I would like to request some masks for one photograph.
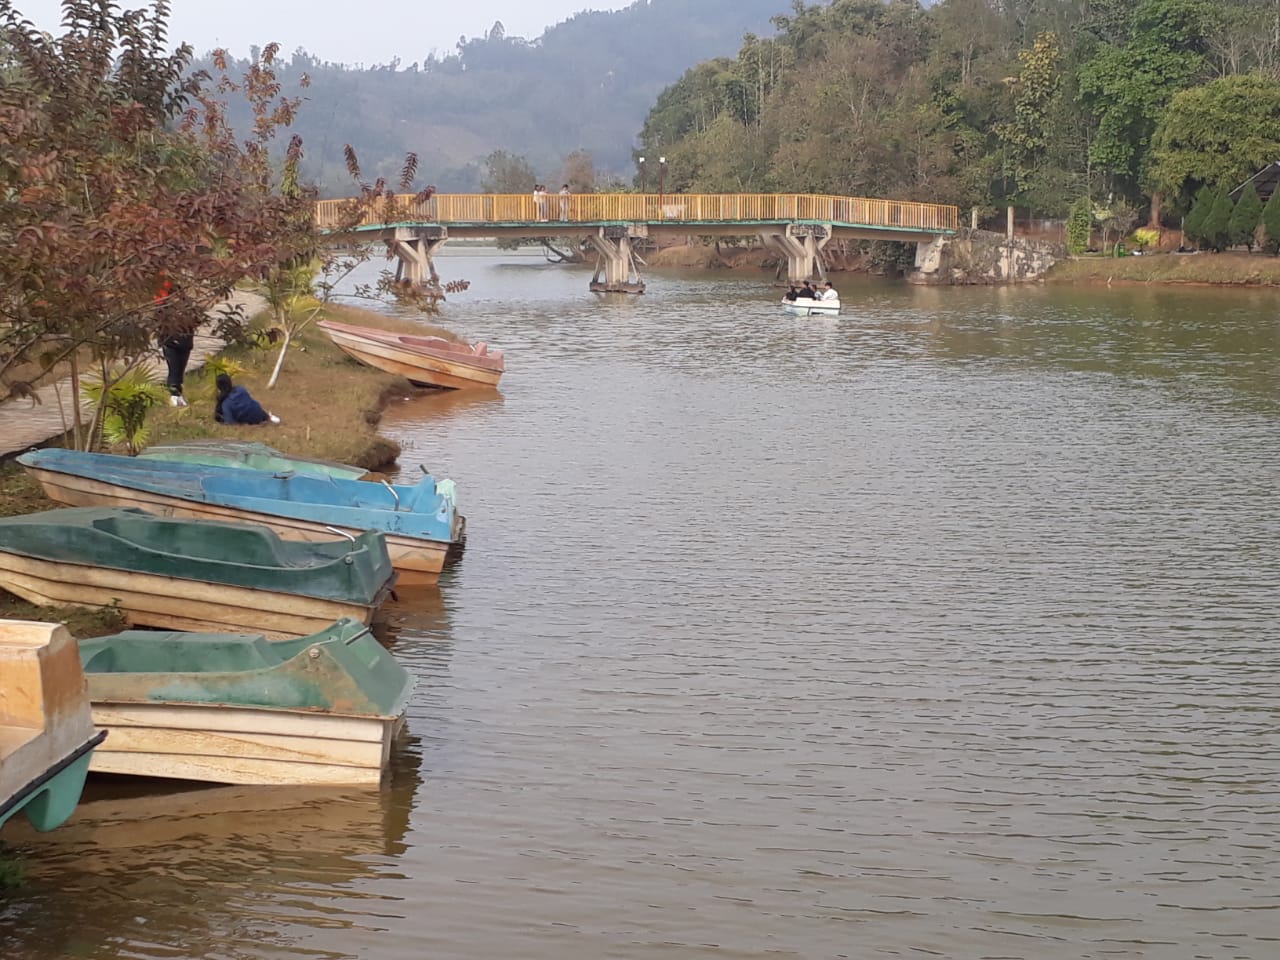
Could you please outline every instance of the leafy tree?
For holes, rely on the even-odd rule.
[[[1057,38],[1053,33],[1045,32],[1037,36],[1031,48],[1017,54],[1021,68],[1015,84],[1014,121],[998,125],[997,135],[1009,145],[1015,167],[1015,178],[1020,189],[1025,187],[1045,154],[1048,143],[1048,113],[1061,85],[1059,70],[1061,52]]]
[[[1265,250],[1274,255],[1280,252],[1280,190],[1276,190],[1268,199],[1263,209],[1261,218],[1265,233]]]
[[[1260,222],[1263,206],[1251,179],[1245,185],[1231,215],[1228,226],[1228,240],[1231,245],[1245,245],[1252,251],[1258,226]]]
[[[1225,77],[1176,94],[1163,113],[1152,140],[1150,183],[1157,189],[1184,205],[1192,190],[1206,183],[1238,184],[1254,174],[1261,167],[1280,156],[1280,82],[1258,74]]]
[[[1072,204],[1067,223],[1067,244],[1069,253],[1077,257],[1086,252],[1090,242],[1093,222],[1092,211],[1092,203],[1088,197],[1081,197]]]
[[[159,336],[195,328],[241,278],[266,274],[287,252],[293,223],[311,211],[308,199],[279,194],[268,148],[276,130],[290,123],[295,105],[257,73],[247,80],[258,118],[247,140],[240,142],[225,122],[225,103],[203,87],[205,77],[187,75],[190,47],[169,51],[166,33],[168,6],[161,0],[150,10],[121,12],[106,0],[63,0],[65,34],[57,38],[35,31],[6,0],[0,0],[0,46],[5,78],[0,87],[0,344],[6,357],[0,371],[40,353],[70,362],[76,395],[80,352],[88,346],[100,357],[122,361],[110,369],[128,371]],[[93,432],[81,432],[78,403],[72,406],[74,433],[84,443]],[[239,317],[226,317],[226,335],[237,334]]]
[[[491,152],[486,159],[486,172],[481,186],[483,192],[499,194],[518,194],[531,192],[537,181],[536,174],[526,157],[509,153],[503,149]]]
[[[1135,184],[1144,167],[1150,138],[1165,106],[1177,91],[1193,84],[1205,72],[1206,35],[1213,11],[1209,0],[1139,0],[1133,7],[1125,42],[1103,42],[1080,67],[1079,80],[1083,103],[1097,115],[1099,129],[1089,151],[1091,159],[1126,184]]]

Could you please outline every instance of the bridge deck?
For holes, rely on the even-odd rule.
[[[322,230],[343,232],[380,230],[399,225],[436,224],[454,229],[488,228],[495,232],[548,230],[572,224],[579,228],[638,223],[667,227],[714,228],[718,233],[737,225],[750,233],[761,227],[807,222],[848,228],[934,236],[956,232],[958,225],[958,207],[950,205],[801,194],[610,194],[547,195],[541,201],[524,194],[438,194],[422,201],[414,195],[399,195],[381,202],[358,218],[356,200],[325,200],[317,203],[317,224]]]

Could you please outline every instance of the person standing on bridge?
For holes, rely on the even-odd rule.
[[[547,220],[546,209],[546,192],[545,187],[541,184],[535,184],[533,193],[536,215],[539,222],[543,222]]]
[[[569,186],[566,182],[559,191],[560,203],[560,220],[567,221],[568,219],[570,200],[570,190]]]

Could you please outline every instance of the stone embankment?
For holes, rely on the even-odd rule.
[[[954,237],[940,238],[928,244],[917,245],[916,268],[907,278],[911,283],[945,285],[976,285],[1034,281],[1041,279],[1048,270],[1066,257],[1066,249],[1057,244],[986,231],[966,230]]]

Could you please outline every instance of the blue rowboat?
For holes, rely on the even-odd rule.
[[[118,606],[131,623],[182,630],[251,630],[285,638],[309,635],[345,616],[368,622],[390,591],[395,578],[382,535],[372,531],[347,540],[333,535],[328,542],[288,542],[263,525],[155,516],[138,509],[95,507],[64,509],[0,519],[0,587],[39,605]]]
[[[229,783],[377,783],[387,765],[392,740],[400,726],[415,681],[362,623],[345,618],[317,633],[294,640],[270,642],[255,634],[130,631],[80,642],[80,650],[95,722],[110,733],[107,749],[96,752],[91,771]]]
[[[407,582],[433,582],[439,575],[450,547],[462,542],[465,520],[456,509],[454,483],[426,475],[415,485],[402,485],[198,464],[172,462],[50,448],[27,452],[17,459],[38,480],[52,501],[71,506],[136,506],[163,515],[262,523],[287,539],[332,540],[337,530],[352,534],[375,529],[385,535],[391,561]]]

